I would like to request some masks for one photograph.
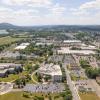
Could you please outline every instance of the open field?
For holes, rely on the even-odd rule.
[[[15,38],[8,36],[4,37],[1,37],[0,40],[0,45],[6,44],[17,41],[24,39],[22,38]]]
[[[0,100],[9,100],[7,99],[12,100],[31,100],[33,99],[25,98],[22,96],[22,92],[13,92],[15,93],[10,93],[0,96]]]
[[[61,96],[58,94],[59,95],[55,94],[50,94],[36,93],[31,95],[31,98],[29,98],[23,97],[23,93],[25,92],[13,92],[0,96],[0,100],[8,100],[9,97],[9,100],[35,100],[33,99],[35,96],[40,97],[44,97],[45,99],[43,100],[49,100],[49,97],[51,97],[51,100],[63,100],[63,98],[61,97],[58,97],[58,96]],[[54,99],[55,96],[57,96],[58,98],[56,98]]]
[[[25,72],[19,73],[21,74],[17,74],[13,75],[15,74],[10,74],[8,77],[4,78],[0,78],[0,81],[5,82],[11,82],[21,77],[22,76],[27,75],[27,72],[23,71]]]
[[[94,93],[79,93],[79,94],[81,98],[81,100],[100,100],[100,98]]]

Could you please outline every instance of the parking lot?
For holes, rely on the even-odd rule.
[[[23,91],[35,93],[41,92],[46,93],[50,93],[48,92],[53,93],[59,93],[64,91],[65,89],[64,85],[63,84],[55,83],[56,84],[51,83],[49,84],[40,84],[34,85],[32,84],[28,84],[24,87]]]
[[[11,91],[13,87],[13,84],[11,83],[0,83],[0,95],[2,95]]]

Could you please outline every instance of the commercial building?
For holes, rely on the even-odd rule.
[[[17,69],[22,68],[21,64],[8,63],[0,63],[0,77],[4,77],[9,73],[10,74],[14,73],[15,69]]]
[[[45,43],[40,42],[42,43],[39,42],[35,44],[37,45],[35,46],[41,46],[39,45],[43,46],[48,45],[48,46],[53,44],[54,43],[49,43],[43,42]]]
[[[55,82],[62,81],[62,73],[59,65],[55,65],[52,63],[50,64],[44,64],[39,68],[38,72],[42,75],[50,75],[52,77],[52,81]]]
[[[61,49],[57,50],[58,54],[81,54],[86,55],[95,54],[95,51],[89,50],[70,50],[70,48],[68,47],[62,47]]]
[[[29,44],[30,46],[30,43],[23,43],[21,44],[14,49],[17,50],[21,50],[25,49]]]
[[[96,46],[88,45],[82,44],[80,48],[83,50],[96,50]]]
[[[79,40],[64,40],[63,43],[64,46],[80,46],[82,42]]]

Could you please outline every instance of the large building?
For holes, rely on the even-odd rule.
[[[57,50],[58,54],[81,54],[86,55],[95,54],[95,51],[91,50],[72,50],[68,47],[62,47],[61,49]]]
[[[52,77],[52,81],[55,82],[62,81],[62,73],[59,65],[55,65],[52,63],[50,64],[45,64],[40,67],[38,71],[41,75],[50,75]]]
[[[23,43],[21,44],[14,49],[17,50],[21,50],[25,49],[29,44],[30,46],[30,43]]]
[[[80,46],[82,42],[79,40],[64,40],[63,43],[64,46]]]
[[[22,68],[21,64],[8,63],[0,63],[0,77],[5,77],[9,72],[9,74],[12,73],[10,74],[14,73],[15,69],[17,69]]]

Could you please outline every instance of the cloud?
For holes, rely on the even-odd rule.
[[[62,6],[61,6],[58,4],[57,4],[53,6],[50,10],[53,15],[61,15],[65,12],[66,8]]]
[[[7,5],[26,5],[27,7],[27,4],[36,5],[47,5],[51,4],[51,0],[2,0],[3,3]]]
[[[89,13],[87,10],[76,8],[71,8],[70,11],[71,11],[73,15],[78,16],[84,16],[82,15],[86,16],[90,14]]]
[[[100,15],[100,0],[93,0],[77,6],[76,8],[73,1],[73,8],[65,6],[64,2],[54,2],[54,0],[1,0],[0,3],[0,22],[6,22],[21,25],[38,25],[55,24],[100,24],[100,19],[99,21]],[[64,0],[66,1],[68,0]]]
[[[94,11],[98,12],[100,9],[100,0],[93,0],[95,1],[90,1],[85,3],[81,5],[77,8],[71,8],[72,13],[75,15],[88,15],[92,13],[90,12],[94,13],[92,12],[96,13]]]
[[[87,2],[81,5],[80,8],[81,9],[100,9],[100,0],[95,0],[93,1]]]

